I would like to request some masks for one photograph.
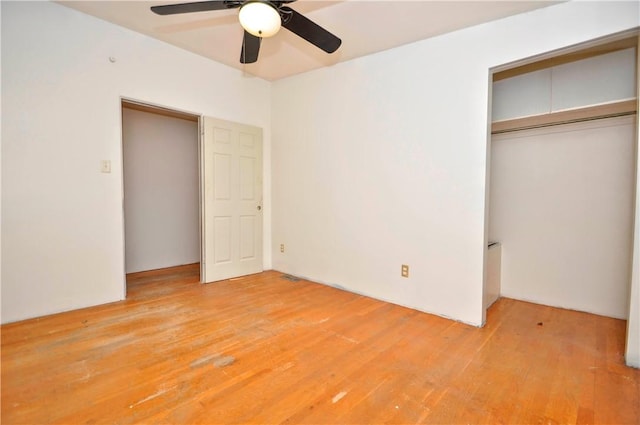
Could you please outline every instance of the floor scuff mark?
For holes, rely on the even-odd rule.
[[[235,362],[235,358],[232,356],[221,356],[213,360],[213,362],[214,366],[219,368],[233,364]]]
[[[343,398],[347,393],[346,391],[343,391],[339,393],[332,398],[332,403],[334,403],[334,404]]]
[[[85,359],[79,363],[79,372],[83,375],[77,379],[81,382],[84,383],[88,382],[91,378],[92,377],[92,373],[91,369],[87,366],[87,360]]]
[[[336,337],[337,336],[345,340],[355,344],[359,344],[359,341],[349,337],[345,336],[341,334],[336,333]]]
[[[172,387],[168,389],[161,389],[159,390],[155,393],[148,396],[129,406],[130,409],[138,405],[158,397],[168,392],[169,391],[175,387]]]
[[[213,355],[209,355],[198,359],[190,363],[190,368],[196,368],[204,365],[210,362],[215,358],[219,356],[220,355],[214,354]]]
[[[224,367],[230,365],[234,363],[236,359],[232,356],[225,356],[218,354],[213,354],[194,360],[190,365],[191,368],[197,368],[205,365],[211,363],[218,368]]]
[[[287,370],[294,366],[294,363],[292,362],[288,362],[284,364],[275,368],[274,371],[278,372],[282,372]]]

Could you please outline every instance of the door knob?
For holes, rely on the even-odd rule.
[[[259,205],[257,207],[258,212],[259,211],[263,208]]]

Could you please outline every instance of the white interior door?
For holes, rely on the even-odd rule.
[[[203,282],[211,282],[263,271],[262,242],[262,132],[260,128],[204,117],[203,122],[203,229],[203,253],[202,276]]]

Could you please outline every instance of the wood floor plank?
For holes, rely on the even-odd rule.
[[[286,423],[359,424],[388,423],[494,423],[498,424],[563,423],[640,424],[640,371],[623,366],[625,321],[501,298],[489,309],[486,327],[477,328],[304,280],[292,282],[275,271],[205,285],[199,284],[198,264],[128,275],[128,300],[1,326],[2,387],[0,418],[3,424],[138,423]]]

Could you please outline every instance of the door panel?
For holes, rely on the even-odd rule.
[[[240,260],[250,260],[255,258],[256,247],[255,246],[255,216],[242,216],[240,219]]]
[[[227,216],[218,216],[214,218],[214,263],[217,264],[229,263],[231,260],[231,255],[232,249],[231,244],[232,222],[232,218]]]
[[[214,153],[214,162],[213,167],[214,177],[213,181],[215,198],[217,200],[231,200],[231,155],[221,154]]]
[[[203,224],[204,228],[203,251],[203,281],[211,282],[263,271],[262,255],[262,133],[260,128],[204,117],[203,134],[204,181]]]

